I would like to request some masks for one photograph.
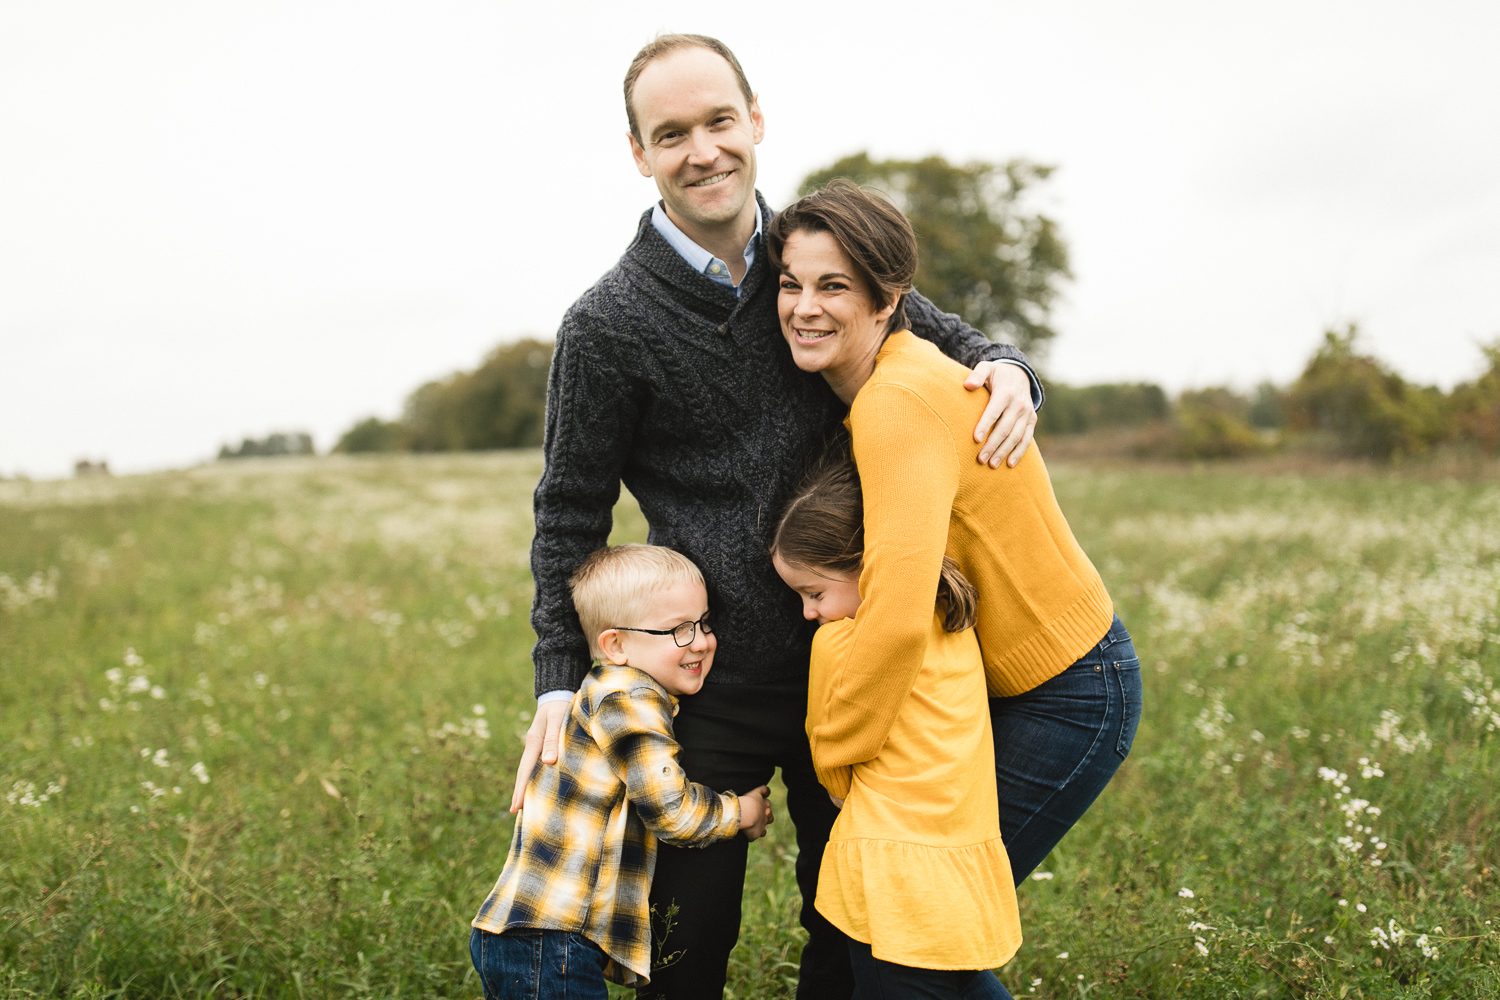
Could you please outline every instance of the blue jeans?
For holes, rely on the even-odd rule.
[[[547,929],[518,929],[496,934],[473,928],[470,939],[471,956],[483,986],[485,1000],[607,1000],[608,994],[603,972],[607,959],[602,949],[579,933]]]
[[[1016,883],[1020,884],[1043,860],[1100,794],[1130,750],[1141,713],[1142,693],[1139,661],[1128,633],[1117,616],[1102,641],[1062,673],[1020,696],[990,698],[1001,830]]]
[[[869,944],[851,940],[849,948],[856,988],[853,1000],[1012,1000],[1012,996],[989,970],[932,970],[909,967],[874,958]]]

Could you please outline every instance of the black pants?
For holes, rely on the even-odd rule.
[[[813,909],[821,858],[837,813],[813,771],[805,730],[806,682],[802,679],[774,685],[709,684],[699,694],[683,699],[674,727],[687,777],[716,790],[743,793],[768,782],[780,766],[799,848],[795,874],[802,897],[801,922],[810,937],[802,952],[798,997],[810,1000],[848,1000],[854,988],[846,937]],[[637,996],[685,1000],[721,1000],[729,953],[737,941],[749,842],[741,836],[701,849],[660,847],[650,901],[659,915],[675,904],[678,912],[664,948],[668,954],[681,952],[678,962],[653,973],[652,981]]]

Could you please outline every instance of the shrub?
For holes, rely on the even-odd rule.
[[[1178,457],[1189,459],[1237,458],[1268,451],[1271,444],[1239,416],[1222,408],[1191,399],[1179,402],[1175,418],[1177,433],[1176,449]],[[1184,397],[1194,395],[1185,392]]]
[[[1331,330],[1288,394],[1290,427],[1322,438],[1338,452],[1352,456],[1390,460],[1420,453],[1445,436],[1442,393],[1434,388],[1412,386],[1374,357],[1356,353],[1357,327],[1350,323],[1343,332]]]

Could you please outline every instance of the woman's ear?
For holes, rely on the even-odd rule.
[[[623,648],[623,636],[618,629],[611,628],[600,633],[597,640],[598,645],[606,662],[616,665],[624,665],[627,661],[627,656]]]
[[[895,312],[901,301],[903,293],[898,292],[894,295],[886,306],[875,313],[875,317],[878,323],[882,324],[886,323]]]

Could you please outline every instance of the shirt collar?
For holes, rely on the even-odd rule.
[[[700,246],[674,224],[659,201],[652,210],[652,225],[657,231],[690,266],[707,277],[739,293],[739,288],[733,284],[728,265]],[[744,251],[744,258],[747,274],[755,259],[756,251],[762,235],[763,218],[757,203],[755,230]]]

